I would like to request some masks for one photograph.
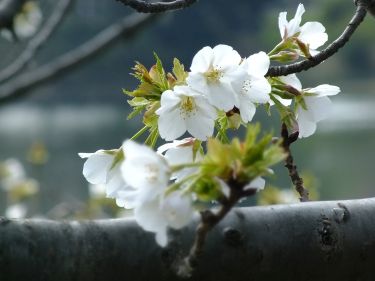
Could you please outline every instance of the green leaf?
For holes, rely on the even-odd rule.
[[[175,85],[181,85],[186,83],[186,79],[189,73],[184,70],[184,65],[180,63],[180,61],[176,58],[174,58],[173,63],[173,69],[172,71],[176,79]]]
[[[160,59],[156,53],[154,51],[154,56],[156,60],[156,67],[151,70],[156,70],[156,75],[154,78],[158,83],[160,88],[162,91],[163,92],[169,89],[169,86],[165,71],[163,67],[163,65]]]
[[[133,111],[127,116],[128,121],[129,120],[142,113],[147,107],[150,103],[151,102],[142,97],[136,97],[131,100],[128,101],[128,104],[133,107]]]

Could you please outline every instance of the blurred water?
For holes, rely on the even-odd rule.
[[[33,106],[9,106],[0,110],[0,159],[4,160],[11,157],[17,157],[25,164],[30,176],[34,177],[41,182],[41,192],[38,200],[43,203],[39,212],[46,212],[62,201],[84,200],[87,195],[87,184],[81,173],[84,161],[78,157],[77,152],[92,152],[102,148],[107,149],[119,147],[124,139],[129,138],[136,130],[140,123],[134,122],[126,122],[126,109],[95,105],[86,107],[76,106],[60,106],[45,108]],[[375,196],[374,184],[375,132],[375,100],[362,101],[357,99],[347,99],[338,96],[334,101],[331,118],[319,124],[317,133],[312,137],[301,140],[292,147],[300,170],[309,170],[318,178],[322,199],[334,199],[355,198]],[[37,167],[27,163],[26,155],[31,144],[36,141],[42,141],[46,146],[50,154],[49,162],[45,166]],[[276,176],[276,184],[286,187],[290,185],[285,169],[281,167],[275,170],[282,175]]]

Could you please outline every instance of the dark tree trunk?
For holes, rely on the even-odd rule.
[[[242,208],[236,209],[229,214],[226,219],[209,234],[204,253],[191,280],[200,281],[244,281],[257,280],[304,281],[315,280],[324,281],[375,280],[375,198],[337,202],[317,202],[265,207]],[[187,253],[192,242],[196,223],[191,224],[186,230],[172,232],[173,241],[164,250],[156,245],[153,234],[145,232],[137,226],[133,220],[122,219],[114,220],[70,222],[65,221],[30,220],[10,221],[3,218],[0,222],[0,281],[28,280],[69,281],[124,280],[135,281],[180,280],[172,273],[176,262]]]

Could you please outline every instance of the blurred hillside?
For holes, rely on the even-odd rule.
[[[224,43],[232,46],[245,56],[261,50],[267,51],[280,41],[277,23],[278,12],[287,10],[291,18],[294,14],[299,1],[283,1],[279,0],[259,1],[236,0],[234,6],[231,1],[221,0],[210,1],[203,0],[190,8],[164,15],[143,32],[133,39],[121,41],[113,48],[90,62],[36,90],[37,94],[26,100],[39,104],[78,103],[110,103],[125,102],[120,92],[121,88],[131,89],[136,83],[128,74],[136,59],[150,66],[153,62],[152,52],[156,51],[167,66],[177,56],[188,67],[194,54],[203,46]],[[88,1],[78,0],[74,9],[53,37],[47,42],[42,51],[34,60],[30,67],[49,61],[57,55],[67,51],[84,42],[111,23],[133,11],[114,1],[102,1],[98,0]],[[366,43],[373,36],[372,19],[368,18],[355,35],[351,43],[333,59],[303,76],[308,83],[316,83],[322,80],[336,82],[359,79],[363,80],[371,77],[371,70],[375,64],[374,45]],[[304,16],[304,20],[319,20],[326,26],[331,41],[340,34],[353,14],[354,7],[351,1],[345,4],[337,0],[327,1],[326,0],[304,1],[307,11]],[[0,52],[4,54],[1,65],[14,59],[25,44],[11,43],[1,40],[0,45]],[[40,0],[47,15],[54,1]]]

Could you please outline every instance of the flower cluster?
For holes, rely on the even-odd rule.
[[[82,173],[91,184],[105,184],[107,197],[114,198],[119,206],[134,210],[135,219],[142,228],[155,233],[158,244],[164,246],[168,243],[167,228],[180,229],[189,223],[202,204],[227,202],[235,194],[238,200],[264,188],[265,181],[262,177],[272,174],[271,166],[284,159],[285,155],[278,142],[272,142],[272,134],[259,139],[259,127],[250,124],[259,105],[263,105],[270,114],[271,105],[277,109],[283,122],[298,132],[300,137],[308,137],[316,131],[316,124],[328,115],[330,104],[329,96],[338,94],[340,90],[337,86],[325,85],[304,89],[295,74],[283,77],[265,77],[272,61],[285,62],[297,59],[300,55],[308,57],[317,53],[317,49],[328,40],[323,26],[316,22],[308,22],[300,26],[304,7],[300,3],[294,18],[288,23],[285,12],[279,14],[279,27],[282,40],[270,53],[260,52],[243,58],[233,47],[223,44],[212,47],[204,47],[194,56],[188,72],[178,59],[174,59],[172,73],[166,73],[159,58],[155,53],[156,63],[150,70],[138,62],[134,68],[134,76],[141,82],[135,91],[124,91],[132,98],[129,102],[133,109],[129,119],[142,113],[144,126],[132,139],[136,139],[148,131],[149,135],[143,146],[127,139],[118,150],[100,150],[94,153],[80,153],[81,158],[87,158]],[[244,141],[236,139],[230,140],[226,133],[230,129],[237,129],[241,126],[247,127],[247,135]],[[173,141],[158,147],[157,152],[153,151],[159,136],[166,141]],[[187,134],[186,138],[177,140]]]

